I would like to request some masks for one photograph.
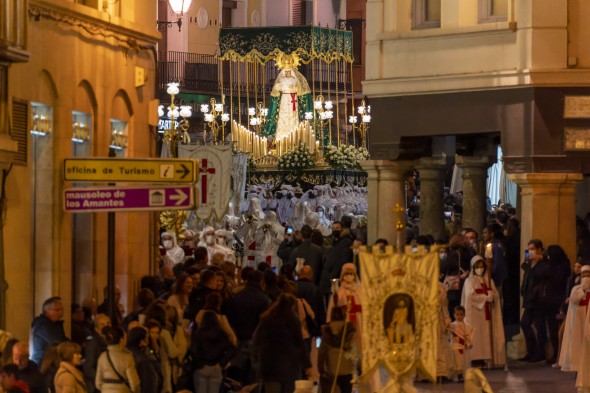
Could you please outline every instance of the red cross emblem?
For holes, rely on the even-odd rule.
[[[207,204],[207,183],[208,175],[211,174],[215,174],[215,168],[209,167],[208,166],[208,160],[206,159],[202,159],[201,162],[201,203],[203,204]]]

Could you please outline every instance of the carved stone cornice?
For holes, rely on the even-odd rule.
[[[79,4],[65,2],[58,4],[42,0],[34,0],[29,3],[28,11],[30,24],[43,20],[54,21],[59,28],[66,30],[74,30],[86,38],[106,43],[115,46],[138,50],[153,49],[160,38],[160,33],[156,32],[142,31],[139,26],[117,17],[112,17],[108,14]]]

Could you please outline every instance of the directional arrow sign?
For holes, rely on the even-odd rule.
[[[159,187],[114,187],[92,188],[74,188],[66,189],[64,193],[64,211],[75,213],[88,212],[108,212],[178,210],[183,209],[189,209],[193,207],[193,188],[189,186],[165,186]]]
[[[118,182],[173,183],[193,183],[197,181],[198,169],[197,160],[185,159],[122,159],[100,158],[72,158],[64,160],[64,181]]]

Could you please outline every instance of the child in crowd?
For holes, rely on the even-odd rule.
[[[465,315],[465,308],[458,304],[454,309],[454,313],[455,321],[451,323],[450,328],[452,335],[452,346],[456,373],[458,382],[463,382],[463,371],[466,367],[465,366],[468,362],[468,357],[464,352],[472,347],[473,335],[473,327],[464,321]]]

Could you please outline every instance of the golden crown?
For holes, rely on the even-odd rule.
[[[276,64],[279,69],[283,69],[287,68],[290,69],[294,69],[298,67],[300,63],[299,56],[295,53],[287,54],[280,52],[275,59]]]

